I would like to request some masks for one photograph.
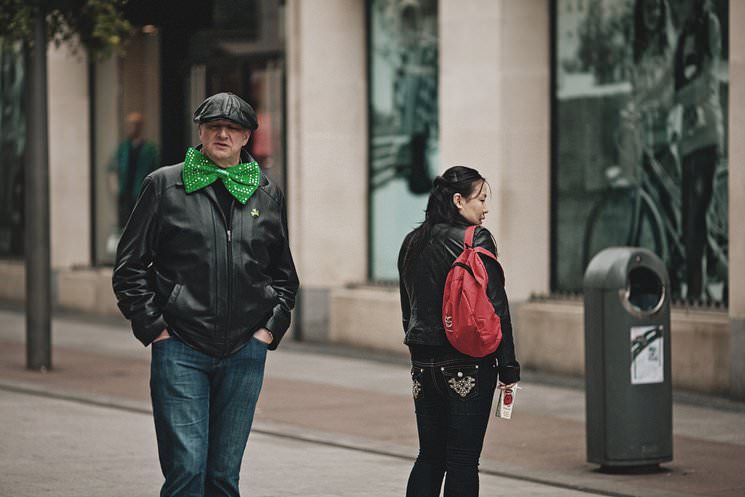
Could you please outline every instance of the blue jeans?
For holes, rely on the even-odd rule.
[[[420,450],[407,485],[407,497],[438,497],[445,477],[444,497],[477,497],[479,492],[478,466],[497,380],[496,359],[454,358],[433,357],[428,360],[413,360],[411,372]]]
[[[241,462],[251,427],[256,405],[262,385],[267,348],[265,344],[254,338],[240,350],[225,358],[216,358],[190,348],[175,336],[152,344],[152,353],[150,387],[160,463],[165,478],[160,497],[239,497],[238,483]]]

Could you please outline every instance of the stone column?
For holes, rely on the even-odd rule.
[[[287,70],[288,92],[287,102],[288,200],[291,243],[302,284],[301,303],[303,334],[325,333],[324,323],[328,320],[328,288],[356,281],[365,281],[367,274],[367,185],[368,181],[367,140],[366,2],[362,0],[289,0],[286,5],[287,19]]]
[[[466,2],[455,0],[440,0],[440,100],[441,164],[443,169],[453,165],[468,165],[479,170],[487,177],[492,189],[486,226],[494,233],[508,278],[510,296],[515,301],[526,300],[532,292],[548,292],[550,282],[550,39],[549,0],[470,0]]]
[[[53,269],[68,268],[74,265],[89,265],[91,260],[90,146],[88,68],[86,58],[79,53],[73,54],[69,46],[64,44],[57,48],[51,43],[48,50],[49,173],[50,177],[51,264]]]

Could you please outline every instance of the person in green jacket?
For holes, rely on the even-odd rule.
[[[118,147],[109,168],[117,195],[118,209],[118,223],[120,228],[124,227],[139,195],[142,183],[145,177],[157,168],[159,163],[159,156],[156,144],[143,138],[143,115],[139,112],[132,112],[127,115],[127,136]]]

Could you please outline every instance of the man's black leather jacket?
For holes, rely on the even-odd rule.
[[[184,189],[181,164],[160,168],[146,177],[138,200],[120,240],[113,277],[113,285],[120,310],[131,323],[135,336],[147,346],[165,329],[196,349],[216,357],[230,355],[250,340],[257,329],[265,326],[275,338],[268,348],[275,349],[288,328],[298,286],[298,280],[289,246],[285,203],[282,191],[263,174],[259,188],[244,206],[235,200],[228,220],[222,212],[213,188],[204,188],[188,195]]]
[[[400,278],[400,289],[405,343],[411,347],[415,347],[419,345],[452,348],[447,339],[442,321],[442,309],[445,281],[452,264],[463,250],[463,241],[467,224],[437,224],[432,227],[430,241],[415,254],[409,254],[413,231],[405,238],[400,251],[398,263]],[[487,257],[482,256],[489,278],[487,289],[487,294],[501,322],[502,332],[502,341],[496,352],[499,369],[500,381],[507,384],[519,381],[519,364],[515,357],[515,351],[509,307],[504,285],[504,274],[499,263]],[[483,247],[496,255],[496,246],[492,236],[486,228],[478,227],[474,234],[474,246]],[[405,257],[412,257],[410,265],[405,269],[404,265]]]

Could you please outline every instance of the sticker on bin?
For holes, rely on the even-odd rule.
[[[664,341],[662,324],[652,326],[641,326],[631,327],[630,332],[631,362],[631,367],[630,371],[632,384],[641,384],[660,383],[664,381],[664,362],[663,345]]]

